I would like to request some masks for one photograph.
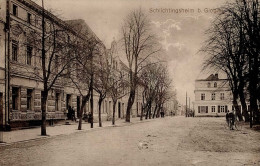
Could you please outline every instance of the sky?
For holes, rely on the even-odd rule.
[[[45,0],[45,7],[52,10],[55,15],[65,20],[70,19],[83,19],[93,31],[103,42],[109,49],[113,40],[114,39],[119,40],[121,36],[121,28],[125,17],[133,10],[141,8],[147,15],[151,22],[151,25],[155,32],[164,51],[164,57],[168,64],[169,71],[171,78],[173,81],[173,85],[177,92],[177,99],[181,104],[185,104],[186,98],[186,92],[190,98],[191,104],[194,100],[195,79],[204,79],[212,73],[215,74],[214,71],[202,71],[202,63],[206,55],[202,54],[199,50],[203,45],[206,38],[205,30],[209,28],[211,22],[217,14],[215,9],[225,3],[225,0],[157,0]],[[33,0],[37,3],[41,3],[41,0]]]

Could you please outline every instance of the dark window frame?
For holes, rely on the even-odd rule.
[[[31,24],[32,16],[32,14],[31,13],[27,13],[27,23]]]
[[[33,89],[27,89],[27,110],[32,110],[33,107],[32,103],[33,105]]]
[[[57,92],[55,94],[55,111],[59,111],[60,110],[60,106],[61,98],[60,97],[61,93]]]
[[[216,89],[217,85],[217,82],[214,82],[214,86]]]
[[[202,93],[201,96],[201,100],[205,100],[205,93]]]
[[[19,94],[20,88],[18,87],[12,87],[12,110],[19,110]]]
[[[26,56],[26,64],[28,65],[32,65],[32,52],[33,48],[29,45],[27,45]]]
[[[13,8],[12,13],[14,16],[18,16],[18,6],[15,4],[13,4]]]
[[[16,41],[12,41],[12,61],[18,61],[18,42]]]

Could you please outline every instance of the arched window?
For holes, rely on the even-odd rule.
[[[211,83],[209,81],[207,87],[208,85],[208,89],[211,85]]]
[[[217,83],[215,81],[214,86],[215,87],[217,87]]]

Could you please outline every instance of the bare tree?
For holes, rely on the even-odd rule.
[[[168,73],[166,66],[165,66],[161,63],[158,63],[150,65],[145,68],[142,72],[140,84],[143,88],[143,110],[141,113],[141,121],[144,112],[146,113],[145,118],[148,119],[155,118],[156,114],[161,111],[162,108],[165,102],[169,100],[171,96],[170,97],[171,80]],[[154,111],[152,113],[152,106],[155,105]]]
[[[100,49],[103,44],[102,43],[92,32],[86,31],[80,28],[81,29],[77,29],[77,32],[85,35],[85,38],[79,42],[78,41],[77,57],[75,65],[75,68],[76,72],[74,76],[70,77],[71,78],[71,82],[76,86],[79,91],[81,95],[82,99],[79,115],[78,114],[79,119],[78,130],[82,130],[82,121],[83,111],[85,106],[87,102],[90,102],[90,109],[91,115],[90,119],[91,123],[91,128],[93,128],[93,98],[94,80],[94,76],[97,71],[94,69],[97,67],[101,53]],[[87,92],[86,96],[82,91],[83,90],[87,91]]]
[[[247,49],[247,41],[246,32],[245,28],[243,24],[243,20],[240,18],[243,14],[241,7],[242,6],[238,6],[239,0],[235,3],[227,4],[221,8],[221,12],[215,19],[213,23],[211,28],[207,32],[210,38],[206,41],[206,45],[201,49],[205,52],[210,55],[207,59],[204,65],[204,68],[211,67],[220,70],[224,71],[227,75],[229,83],[233,96],[233,104],[235,108],[237,114],[240,120],[242,120],[242,116],[238,107],[238,96],[242,105],[243,115],[247,122],[249,118],[245,98],[246,82],[248,75],[249,71]]]
[[[143,97],[145,102],[144,105],[145,110],[146,114],[145,118],[147,119],[149,115],[149,120],[151,117],[151,111],[152,105],[155,99],[156,94],[159,82],[160,69],[160,65],[159,64],[155,64],[147,67],[143,70],[140,78],[143,89]],[[141,119],[142,119],[143,113],[142,111],[141,115]]]
[[[71,73],[70,66],[74,61],[76,57],[75,54],[75,49],[76,43],[72,43],[70,39],[70,34],[67,34],[67,32],[71,33],[75,35],[71,28],[66,24],[62,22],[57,29],[54,23],[52,23],[48,26],[46,19],[46,12],[44,8],[44,4],[42,0],[42,36],[41,40],[42,44],[41,58],[42,76],[43,81],[42,104],[42,120],[41,135],[46,135],[46,113],[47,99],[48,93],[51,89],[58,79],[66,76]],[[55,57],[57,59],[61,59],[61,64],[60,62],[58,67],[56,63],[53,65]],[[64,40],[64,34],[68,38]],[[75,41],[76,41],[78,36],[77,35]]]
[[[104,47],[101,46],[99,51],[100,53],[96,59],[96,67],[94,80],[93,87],[95,91],[99,94],[98,107],[99,126],[100,127],[102,127],[101,110],[102,103],[103,101],[106,97],[110,87],[109,84],[109,80],[111,72],[108,62],[107,57],[107,52]]]
[[[154,36],[152,33],[151,34],[149,21],[147,17],[143,12],[141,9],[132,12],[127,16],[124,22],[122,29],[124,48],[124,50],[128,64],[127,64],[129,71],[128,69],[130,84],[130,92],[128,100],[127,108],[126,113],[126,122],[130,122],[130,115],[132,106],[134,102],[136,89],[138,81],[138,73],[141,69],[144,62],[145,61],[151,56],[159,51],[161,49],[156,49],[156,41]]]
[[[154,110],[153,117],[154,119],[154,117],[159,115],[160,111],[165,111],[163,110],[162,109],[164,104],[171,99],[172,99],[171,88],[172,80],[171,80],[167,69],[165,65],[164,67],[163,64],[160,68],[159,76],[158,81],[159,79],[158,86],[156,93],[155,102],[156,106]]]

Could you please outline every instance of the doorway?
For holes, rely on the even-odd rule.
[[[69,107],[69,106],[73,106],[71,104],[71,96],[72,95],[68,94],[66,96],[66,109],[70,108]]]
[[[121,118],[121,104],[122,103],[118,102],[118,118]]]

